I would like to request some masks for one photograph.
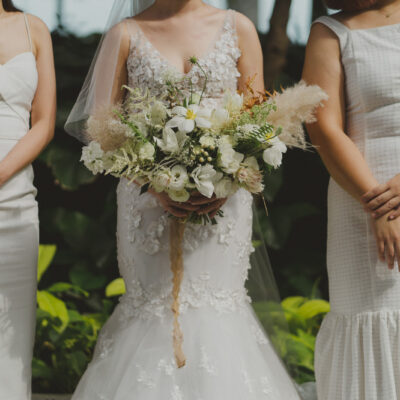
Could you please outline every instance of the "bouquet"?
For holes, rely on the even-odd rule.
[[[207,74],[193,57],[190,62],[199,66],[205,77],[203,90],[199,92],[193,91],[191,82],[184,85],[171,79],[165,80],[166,90],[162,96],[156,98],[147,90],[125,87],[127,94],[123,104],[99,111],[88,119],[87,132],[90,142],[83,150],[82,160],[87,168],[95,174],[101,173],[126,178],[140,185],[142,194],[151,188],[157,192],[165,192],[175,202],[186,202],[195,191],[208,198],[226,198],[232,196],[238,189],[242,188],[254,194],[261,194],[264,189],[264,174],[280,167],[288,147],[306,147],[302,123],[312,121],[314,109],[326,99],[326,95],[320,88],[302,83],[279,94],[255,93],[249,79],[246,94],[227,91],[218,105],[207,104],[204,98],[207,82]],[[173,296],[174,300],[173,309],[175,317],[174,332],[174,346],[178,366],[184,366],[185,360],[181,347],[182,337],[178,322],[179,308],[179,292],[183,271],[182,251],[181,247],[185,225],[172,218],[171,225],[171,265],[174,276]],[[206,215],[192,213],[184,222],[216,224],[217,220]]]

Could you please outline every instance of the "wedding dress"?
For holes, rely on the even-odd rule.
[[[0,400],[30,400],[31,366],[35,323],[36,269],[38,249],[38,215],[37,204],[35,200],[36,190],[33,185],[33,167],[28,166],[13,177],[5,184],[0,187]],[[0,159],[4,158],[22,137],[28,132],[31,106],[36,90],[38,77],[35,57],[32,51],[28,21],[24,15],[28,35],[26,39],[30,44],[30,51],[20,53],[0,66]]]
[[[328,268],[330,291],[331,311],[323,322],[316,344],[316,370],[319,400],[400,400],[400,276],[397,266],[391,271],[379,258],[371,220],[360,204],[331,179],[328,195]],[[399,52],[400,24],[364,29],[351,30],[334,18],[322,17],[315,22],[325,24],[336,34],[340,42],[342,62],[346,79],[346,132],[361,151],[376,178],[383,184],[400,172],[400,132],[399,127],[400,85],[399,81],[400,61]]]
[[[118,186],[118,252],[120,271],[125,281],[127,290],[113,314],[101,332],[93,360],[84,375],[74,395],[73,400],[298,400],[297,392],[254,314],[244,285],[250,268],[249,258],[252,251],[252,196],[242,189],[223,206],[224,215],[215,226],[187,225],[184,240],[184,275],[180,297],[180,321],[184,337],[183,349],[187,359],[187,365],[179,370],[175,362],[172,341],[172,277],[169,258],[169,218],[151,193],[140,195],[140,188],[123,179]],[[238,75],[237,62],[240,55],[237,41],[234,12],[229,11],[217,38],[207,53],[199,59],[199,64],[210,74],[204,103],[217,104],[226,89],[236,90]],[[182,78],[182,74],[176,70],[148,40],[133,19],[126,21],[132,32],[130,54],[127,63],[130,87],[150,88],[153,95],[165,93],[165,76]],[[190,79],[197,90],[201,91],[204,77],[195,65],[185,77]]]

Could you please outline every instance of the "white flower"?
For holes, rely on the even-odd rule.
[[[230,117],[229,113],[226,109],[220,108],[216,108],[212,113],[211,117],[211,121],[213,128],[217,128],[217,129],[222,127],[228,123]]]
[[[234,194],[237,190],[237,185],[229,178],[228,177],[224,177],[214,184],[214,190],[217,198],[226,198]]]
[[[180,165],[175,165],[171,170],[171,180],[168,188],[173,191],[182,191],[185,187],[189,180],[189,175],[188,177],[187,171],[185,167]]]
[[[235,151],[230,144],[224,143],[219,146],[219,156],[218,161],[219,165],[225,173],[230,174],[236,173],[240,166],[240,165],[244,158],[244,155]]]
[[[155,125],[162,125],[167,117],[167,110],[163,103],[159,101],[155,101],[150,110],[150,119],[152,124]]]
[[[212,136],[206,135],[204,135],[200,137],[199,141],[202,146],[207,147],[211,147],[216,146],[216,142],[214,138]]]
[[[168,194],[170,198],[174,201],[179,202],[186,202],[189,200],[190,196],[189,192],[187,192],[184,188],[183,190],[177,191],[172,190],[168,190]]]
[[[171,120],[167,122],[166,126],[172,128],[178,128],[179,132],[189,133],[193,131],[196,127],[203,128],[211,128],[211,123],[208,119],[211,114],[211,110],[205,108],[201,108],[197,105],[193,104],[186,108],[181,106],[174,107],[172,110],[172,114],[175,116]]]
[[[238,112],[242,109],[244,100],[243,95],[243,94],[234,93],[230,91],[229,91],[225,93],[224,100],[224,105],[225,109],[232,113]]]
[[[212,165],[207,164],[203,166],[200,166],[193,170],[192,174],[191,174],[196,186],[197,190],[206,197],[211,198],[214,192],[214,186],[213,182],[217,173],[214,169]]]
[[[259,166],[255,157],[248,157],[243,163],[237,172],[236,176],[239,182],[243,185],[245,189],[252,193],[260,193],[264,188],[262,181],[263,179],[262,175],[259,169]]]
[[[152,160],[154,159],[155,149],[153,145],[151,143],[147,142],[140,147],[139,154],[139,158],[142,160]]]
[[[280,167],[282,163],[283,153],[286,153],[287,149],[286,145],[279,139],[279,138],[275,137],[269,141],[271,145],[272,146],[263,151],[265,152],[263,154],[263,158],[266,164],[270,165],[274,168],[276,169]]]
[[[243,125],[238,128],[239,132],[238,131],[240,137],[241,136],[247,137],[248,136],[255,131],[256,131],[260,128],[258,125],[250,124],[246,124],[244,125]]]
[[[161,192],[166,190],[169,187],[172,177],[171,171],[168,169],[162,169],[154,174],[151,181],[152,185],[152,186],[157,192]]]
[[[91,141],[88,146],[83,147],[82,151],[81,160],[84,164],[94,175],[100,173],[104,172],[104,164],[103,160],[104,152],[101,147],[99,143],[95,141]]]
[[[163,139],[155,138],[157,144],[164,152],[169,153],[174,153],[178,152],[183,144],[187,138],[185,133],[180,132],[176,133],[172,128],[166,127],[163,131]]]

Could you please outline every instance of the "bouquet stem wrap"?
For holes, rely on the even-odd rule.
[[[180,306],[179,297],[183,275],[183,240],[185,228],[185,223],[173,217],[170,224],[170,256],[171,268],[173,275],[173,292],[172,290],[173,299],[172,310],[174,319],[173,324],[173,345],[175,358],[178,368],[182,368],[186,363],[186,358],[182,350],[183,334],[179,322],[179,310]]]

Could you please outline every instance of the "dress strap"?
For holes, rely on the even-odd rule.
[[[28,37],[30,46],[30,49],[33,53],[33,45],[31,35],[30,27],[28,19],[26,14],[24,13],[23,12],[25,24]]]
[[[322,16],[314,21],[313,24],[317,24],[318,23],[322,24],[326,26],[338,37],[340,44],[342,51],[347,43],[347,39],[349,35],[350,29],[345,26],[344,24],[333,18],[328,16]]]

